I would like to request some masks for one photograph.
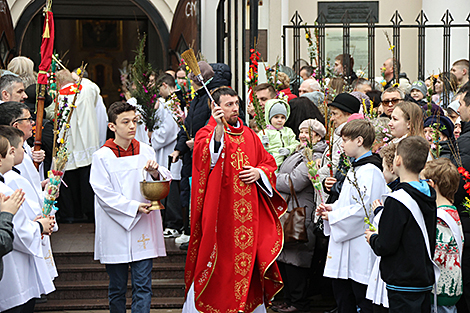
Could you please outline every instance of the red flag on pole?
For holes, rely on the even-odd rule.
[[[50,68],[52,57],[54,42],[54,24],[53,15],[52,11],[49,10],[45,12],[44,32],[43,32],[41,48],[41,62],[39,66],[38,83],[39,84],[47,85],[47,74]]]
[[[45,18],[41,48],[41,62],[39,66],[38,81],[38,89],[36,113],[36,130],[34,146],[34,151],[39,151],[41,148],[43,115],[44,111],[44,103],[48,79],[47,75],[51,65],[54,42],[54,25],[53,14],[51,10],[52,0],[47,0],[45,10],[44,8]],[[35,162],[36,169],[39,169],[39,163]]]

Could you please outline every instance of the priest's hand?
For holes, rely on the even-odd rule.
[[[144,168],[152,177],[152,178],[156,179],[159,177],[159,173],[158,170],[159,164],[154,160],[148,160]]]
[[[329,204],[325,204],[323,203],[319,205],[316,210],[316,215],[319,216],[324,220],[328,220],[328,214],[331,210],[332,212],[332,206]]]
[[[43,161],[45,158],[45,151],[43,150],[34,151],[33,149],[32,154],[32,158],[34,162],[39,163],[43,162]]]
[[[219,106],[218,105],[214,105],[214,101],[213,103],[212,114],[213,117],[216,121],[218,126],[222,129],[223,129],[224,125],[222,121],[223,116],[224,118],[224,113],[223,109]]]
[[[243,168],[244,170],[239,173],[239,176],[240,180],[246,184],[250,184],[256,182],[260,177],[260,175],[259,171],[255,168],[251,166],[244,166]]]
[[[138,212],[145,213],[143,214],[148,214],[152,211],[148,210],[149,207],[151,207],[151,203],[140,203],[138,208]]]

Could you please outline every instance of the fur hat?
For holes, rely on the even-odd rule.
[[[414,89],[420,91],[423,95],[425,98],[427,94],[427,88],[424,82],[420,80],[413,82],[411,86],[410,92]]]
[[[361,104],[359,100],[357,98],[350,94],[346,93],[339,93],[335,98],[329,105],[337,108],[345,112],[353,114],[354,113],[358,113],[360,109]]]
[[[286,105],[284,101],[278,101],[274,104],[273,104],[269,112],[269,120],[271,120],[275,115],[279,115],[280,114],[285,116],[287,120],[287,117],[288,119]]]
[[[303,129],[304,128],[309,128],[314,132],[324,138],[326,134],[326,130],[323,124],[316,119],[306,119],[308,120],[304,120],[299,126],[299,130]]]

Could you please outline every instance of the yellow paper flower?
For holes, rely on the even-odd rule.
[[[62,137],[60,140],[61,145],[62,144],[64,143],[64,139]]]
[[[309,34],[307,32],[305,35],[306,39],[309,39]]]
[[[77,75],[80,75],[81,74],[81,70],[79,67],[77,70]]]
[[[389,50],[393,50],[395,47],[396,46],[392,45],[389,47]]]

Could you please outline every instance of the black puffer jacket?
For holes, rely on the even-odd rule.
[[[196,93],[195,97],[190,104],[187,118],[185,120],[185,126],[191,138],[195,138],[197,131],[206,125],[207,122],[211,115],[211,111],[209,105],[209,97],[205,89],[201,88]],[[175,150],[178,150],[183,157],[182,177],[191,177],[192,161],[192,153],[186,143],[189,139],[184,130],[180,130]],[[231,73],[228,65],[220,63],[216,63],[214,64],[210,64],[214,71],[214,75],[211,81],[206,85],[209,91],[221,86],[229,86],[231,81]]]
[[[470,122],[462,124],[462,131],[460,136],[457,140],[457,146],[453,145],[448,142],[441,143],[441,152],[439,156],[449,158],[457,167],[461,165],[456,162],[454,153],[459,153],[460,158],[462,165],[466,170],[470,170]],[[463,187],[465,183],[461,176],[458,190],[454,197],[454,204],[457,208],[461,221],[464,233],[470,233],[470,217],[468,213],[464,212],[465,208],[462,204],[464,199],[468,195]]]

